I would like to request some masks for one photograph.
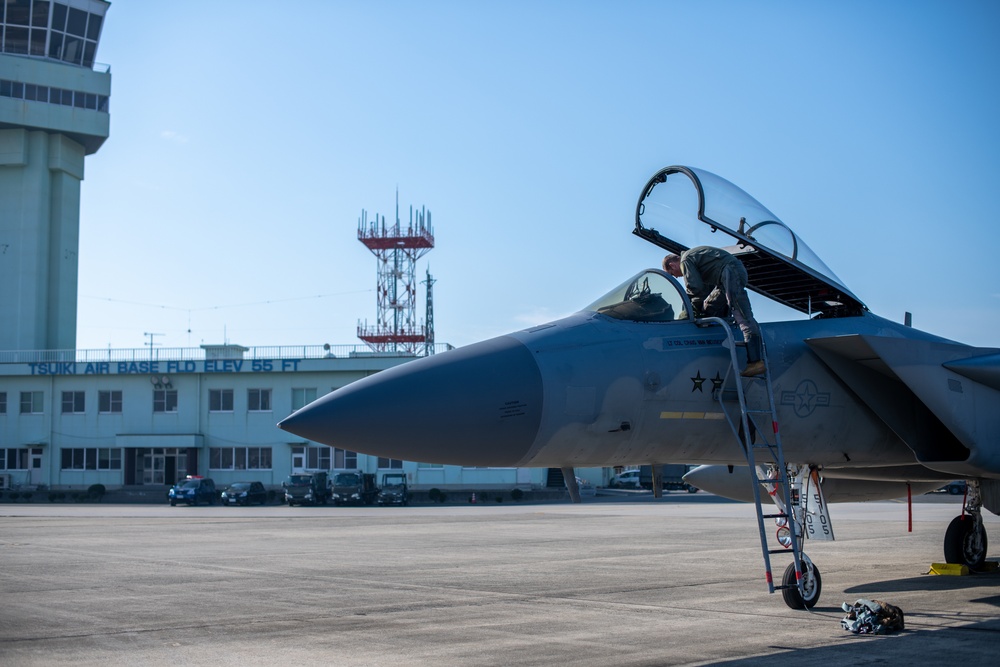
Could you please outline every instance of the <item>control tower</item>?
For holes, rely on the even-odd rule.
[[[0,329],[0,350],[75,350],[76,344],[80,185],[84,177],[84,157],[96,153],[109,135],[109,103],[111,80],[109,68],[95,62],[104,21],[110,3],[103,0],[5,0],[0,3],[0,310],[3,314]]]
[[[395,224],[387,226],[383,215],[369,220],[364,209],[359,220],[358,238],[378,259],[377,282],[377,325],[373,328],[358,323],[358,336],[375,352],[401,351],[415,354],[428,343],[427,328],[416,325],[416,285],[415,268],[417,260],[435,246],[430,211],[410,209],[410,220],[407,228],[402,228],[399,218],[398,192],[397,191]],[[433,332],[429,338],[433,344]]]

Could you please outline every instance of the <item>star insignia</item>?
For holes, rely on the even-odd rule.
[[[808,417],[816,408],[829,406],[831,398],[830,392],[821,392],[812,380],[806,379],[799,383],[794,391],[783,391],[781,397],[781,404],[792,406],[796,415],[800,417]]]
[[[697,390],[698,391],[703,392],[703,384],[707,378],[702,378],[699,370],[696,376],[690,379],[693,381],[692,393]]]
[[[816,398],[816,393],[811,385],[804,385],[796,396],[797,403],[796,410],[805,410],[807,413],[812,411],[814,407],[814,401]]]
[[[720,390],[723,384],[724,380],[720,374],[717,370],[716,376],[711,379],[713,392]]]

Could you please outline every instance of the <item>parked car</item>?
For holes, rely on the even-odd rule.
[[[197,476],[190,476],[181,480],[168,491],[168,498],[170,506],[175,506],[179,502],[183,502],[193,506],[203,502],[210,505],[215,503],[217,496],[216,488],[213,479]]]
[[[613,477],[610,481],[610,486],[614,488],[625,488],[634,489],[641,488],[640,481],[640,470],[628,470],[630,471],[625,471]]]
[[[961,495],[966,493],[967,488],[967,484],[965,480],[956,480],[940,488],[939,490],[944,491],[951,495]]]
[[[268,494],[263,484],[258,481],[252,481],[250,482],[237,482],[230,484],[228,488],[222,492],[221,499],[223,505],[249,505],[254,503],[258,503],[262,505],[267,501]]]

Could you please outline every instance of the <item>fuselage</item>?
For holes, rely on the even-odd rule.
[[[531,351],[545,381],[543,399],[546,406],[533,447],[515,466],[599,466],[670,462],[739,464],[746,460],[714,391],[730,371],[731,355],[723,343],[727,336],[720,326],[702,327],[692,321],[653,323],[620,321],[585,311],[549,326],[510,335]],[[861,317],[777,323],[762,326],[784,450],[787,460],[820,465],[880,466],[914,462],[912,451],[901,441],[839,381],[804,343],[805,339],[863,332],[902,336],[902,327],[872,315]],[[748,400],[753,400],[753,393],[766,391],[762,383],[748,383]]]
[[[700,326],[689,318],[657,323],[615,319],[588,309],[564,319],[404,364],[330,393],[281,422],[281,427],[317,442],[373,455],[422,462],[472,466],[579,467],[673,462],[739,464],[746,461],[713,389],[728,372],[731,358],[721,326]],[[856,317],[762,324],[786,460],[823,466],[884,466],[913,464],[915,455],[810,351],[805,339],[862,333],[904,337],[927,335],[866,313]]]

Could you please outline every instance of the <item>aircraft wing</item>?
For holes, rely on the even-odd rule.
[[[920,463],[931,469],[959,476],[1000,478],[1000,415],[989,407],[1000,404],[1000,349],[978,348],[937,339],[916,339],[857,334],[843,336],[809,339],[805,341],[830,369],[868,405],[913,451]]]

